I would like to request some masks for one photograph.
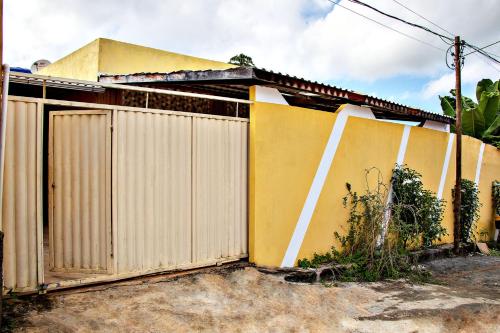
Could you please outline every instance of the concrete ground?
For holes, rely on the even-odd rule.
[[[285,282],[282,275],[263,274],[253,267],[214,268],[201,273],[177,278],[159,277],[56,294],[34,298],[7,301],[4,317],[7,321],[8,329],[18,332],[189,332],[195,331],[212,332],[463,332],[500,332],[500,257],[474,256],[435,260],[427,264],[441,284],[412,285],[402,281],[371,283],[344,283],[335,286]]]

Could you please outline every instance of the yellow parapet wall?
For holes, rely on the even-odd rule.
[[[365,169],[374,167],[379,169],[385,183],[389,183],[392,170],[398,158],[405,164],[421,173],[425,187],[437,193],[441,187],[442,196],[447,203],[443,222],[450,234],[442,242],[451,242],[453,238],[453,220],[451,190],[454,182],[455,164],[454,135],[434,130],[375,120],[342,115],[283,105],[256,102],[250,106],[250,208],[249,245],[250,261],[259,265],[282,266],[296,265],[298,259],[312,256],[316,252],[328,251],[334,243],[334,232],[345,233],[347,226],[348,210],[343,207],[342,198],[346,193],[345,183],[349,182],[355,191],[362,192],[365,185]],[[478,231],[485,230],[492,236],[492,222],[491,183],[496,178],[500,178],[500,152],[492,146],[484,145],[482,160],[477,169],[482,143],[470,137],[463,137],[463,177],[472,180],[478,176],[482,207]],[[333,155],[333,159],[329,160],[327,154]],[[322,178],[321,172],[327,172]],[[369,179],[372,184],[376,179]]]
[[[99,38],[48,66],[40,70],[38,74],[93,81],[97,81],[98,74],[128,74],[142,72],[170,72],[182,70],[207,70],[211,69],[215,70],[232,68],[237,66],[226,63],[171,52],[117,41],[103,38]]]

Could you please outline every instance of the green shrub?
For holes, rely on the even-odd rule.
[[[331,263],[339,264],[344,267],[337,272],[339,279],[346,281],[374,281],[383,279],[408,278],[417,281],[427,280],[430,274],[418,268],[415,261],[415,257],[410,255],[408,245],[422,246],[422,242],[427,246],[446,232],[440,225],[443,211],[443,202],[436,199],[432,193],[423,189],[419,174],[413,170],[406,168],[396,168],[393,180],[393,191],[398,199],[391,203],[387,203],[388,186],[383,183],[380,173],[377,169],[373,168],[365,171],[365,191],[361,194],[353,191],[350,184],[346,183],[347,194],[343,199],[343,206],[349,210],[348,228],[345,234],[334,233],[335,238],[340,244],[339,248],[333,247],[329,251],[323,254],[315,254],[311,260],[307,259],[299,259],[299,266],[304,268],[317,267],[322,264]],[[373,187],[369,185],[368,178],[371,172],[378,172],[377,184]]]
[[[365,191],[361,194],[353,191],[350,184],[346,183],[347,194],[343,199],[344,208],[349,209],[349,218],[347,222],[348,228],[345,234],[334,233],[335,238],[341,245],[337,248],[333,246],[329,252],[322,254],[315,254],[312,260],[305,259],[299,260],[299,266],[304,267],[316,267],[325,263],[339,263],[343,268],[338,273],[339,279],[346,281],[373,281],[391,278],[408,278],[421,281],[428,276],[427,272],[418,269],[415,261],[404,244],[417,244],[421,232],[408,232],[408,223],[399,217],[408,209],[417,211],[417,209],[408,204],[404,208],[400,202],[391,204],[387,203],[388,187],[382,180],[380,173],[377,169],[373,168],[365,171]],[[378,172],[377,184],[373,187],[369,185],[368,178],[371,172]],[[390,214],[391,210],[398,213]]]
[[[298,262],[298,266],[302,268],[317,268],[323,264],[328,263],[333,261],[334,259],[331,253],[327,252],[323,254],[314,253],[313,257],[311,260],[307,259],[299,259]]]
[[[405,166],[397,166],[394,170],[391,182],[393,191],[392,196],[392,214],[397,216],[401,223],[401,238],[405,247],[409,245],[417,247],[421,244],[425,247],[430,247],[436,241],[448,233],[441,223],[442,222],[445,205],[444,200],[440,200],[430,191],[424,189],[420,174],[416,171]],[[408,244],[410,239],[417,241],[417,244]]]
[[[499,215],[500,217],[500,181],[496,180],[492,182],[492,193],[493,203],[495,210],[496,215]]]
[[[477,185],[472,181],[465,179],[461,179],[461,208],[460,213],[461,237],[461,241],[465,243],[470,243],[475,241],[476,237],[475,237],[477,226],[477,222],[479,218],[479,212],[481,205],[479,201],[479,191]],[[455,198],[455,192],[453,189],[452,192],[453,198]]]

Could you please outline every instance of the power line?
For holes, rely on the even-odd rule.
[[[494,45],[500,43],[500,39],[499,41],[497,41],[488,45],[484,46],[485,47],[480,48],[480,50],[484,50],[484,49]],[[500,57],[500,56],[497,55],[490,52],[488,52],[484,51],[487,53],[494,56]],[[469,53],[464,55],[465,56],[467,56],[473,53],[477,52],[478,51],[473,51]]]
[[[438,28],[447,33],[452,37],[456,35],[457,34],[455,34],[433,22],[417,12],[413,10],[407,6],[396,0],[391,0],[394,2],[421,18]],[[483,50],[498,43],[500,43],[500,39],[499,41],[492,43],[481,48],[481,50]],[[497,55],[490,52],[485,52],[493,56],[500,57],[500,56]],[[473,51],[469,53],[462,56],[464,56],[464,57],[476,52],[478,51]],[[444,42],[448,44],[444,39],[440,37]]]
[[[455,36],[456,35],[447,30],[435,23],[431,21],[422,15],[411,9],[405,5],[396,0],[393,0],[394,2],[403,7],[409,11],[413,13],[426,21],[431,24],[438,28],[447,33],[451,36]]]
[[[482,57],[476,53],[473,53],[473,55],[477,56],[477,58],[484,62],[484,63],[488,65],[498,72],[500,73],[500,69],[496,68],[493,63],[492,63],[483,57]]]
[[[432,44],[412,36],[400,31],[382,23],[362,14],[359,13],[347,7],[340,4],[340,0],[336,2],[333,0],[326,0],[328,1],[335,5],[347,10],[355,14],[373,22],[390,30],[413,40],[421,43],[441,51],[447,51],[444,49],[436,46]]]
[[[414,23],[405,20],[393,15],[389,14],[378,9],[372,6],[358,0],[349,0],[349,1],[362,6],[366,7],[379,13],[385,16],[396,20],[406,24],[420,29],[428,32],[445,39],[450,41],[454,40],[451,38],[436,32],[424,26]]]
[[[499,64],[500,64],[500,60],[497,59],[493,57],[481,49],[475,46],[468,43],[464,42],[465,45],[471,48],[476,51],[470,52],[472,53],[477,52],[495,62]]]
[[[452,38],[445,36],[430,29],[424,26],[414,23],[405,20],[393,15],[389,14],[378,9],[370,5],[358,0],[349,0],[350,2],[366,7],[383,15],[411,26],[415,27],[433,34],[439,37],[444,41],[444,39],[450,41],[454,40]],[[462,41],[463,45],[471,48],[480,54],[486,57],[495,62],[500,64],[500,61],[478,47],[468,43]],[[449,49],[445,52],[447,52],[451,49]],[[342,5],[336,4],[340,6]],[[444,51],[446,50],[441,49]]]

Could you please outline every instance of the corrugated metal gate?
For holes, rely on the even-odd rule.
[[[50,111],[49,122],[49,225],[50,269],[57,271],[101,272],[111,271],[111,167],[111,111],[94,110],[92,111]]]
[[[99,281],[110,280],[154,272],[197,267],[238,259],[248,255],[247,234],[247,145],[248,119],[105,105],[99,105],[100,110],[50,112],[49,118],[49,166],[50,268],[55,271],[89,273],[106,273]],[[42,105],[48,100],[22,97],[9,97],[3,203],[4,259],[4,291],[35,291],[44,282],[44,267],[42,203],[42,176],[43,136]],[[81,273],[77,281],[49,284],[49,289],[95,281],[91,276],[87,281]],[[53,101],[55,105],[84,106],[84,103]]]
[[[237,258],[247,254],[247,218],[246,213],[247,191],[247,121],[238,119],[210,116],[198,116],[167,112],[132,112],[118,110],[115,130],[116,144],[116,205],[117,258],[116,271],[120,273],[139,271],[152,271],[164,268],[196,266],[213,263],[224,258]]]

